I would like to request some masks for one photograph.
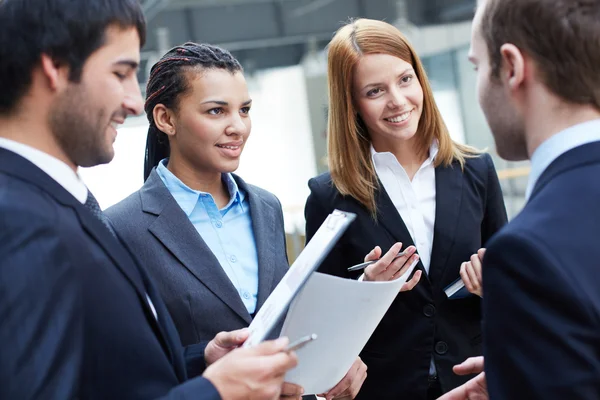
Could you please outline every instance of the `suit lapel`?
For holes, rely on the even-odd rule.
[[[435,171],[436,185],[436,205],[434,229],[430,269],[430,281],[439,283],[450,251],[454,243],[455,233],[459,223],[459,215],[461,207],[462,197],[463,173],[461,168],[457,163],[453,163],[450,167],[438,166]]]
[[[600,160],[600,142],[596,141],[576,147],[564,153],[551,163],[541,175],[535,184],[528,202],[532,200],[543,188],[547,184],[556,176],[564,172],[582,165],[591,164],[597,164]]]
[[[58,203],[72,208],[75,212],[83,229],[103,248],[106,254],[134,288],[138,295],[146,316],[162,341],[165,350],[169,353],[170,349],[166,342],[164,333],[157,322],[147,301],[144,283],[141,272],[131,255],[119,241],[113,237],[106,227],[67,191],[39,168],[20,156],[0,148],[0,169],[29,182],[39,187],[52,196]]]
[[[376,198],[378,214],[378,220],[391,234],[395,241],[401,241],[403,244],[403,249],[414,244],[411,235],[389,196],[385,190],[382,183],[379,181],[379,189],[376,194]]]
[[[391,199],[385,190],[382,183],[379,180],[379,188],[376,194],[376,198],[378,214],[377,219],[391,235],[396,242],[402,242],[402,248],[404,249],[414,244],[412,237],[398,211]],[[429,280],[428,276],[420,259],[416,267],[424,272],[421,279]]]
[[[274,236],[283,234],[284,233],[277,229],[276,211],[258,195],[240,178],[234,175],[238,187],[244,191],[248,196],[253,229],[258,257],[258,275],[259,279],[258,290],[258,296],[256,310],[259,310],[270,294],[276,267],[275,262],[276,249],[275,245],[277,238]]]
[[[164,185],[157,173],[153,171],[140,192],[142,203],[143,211],[157,216],[156,220],[149,228],[150,232],[179,260],[182,265],[245,321],[250,324],[251,318],[237,291],[222,268],[218,260],[196,230],[192,223]]]

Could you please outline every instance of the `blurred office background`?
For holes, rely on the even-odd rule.
[[[467,58],[470,39],[470,28],[476,0],[142,0],[149,26],[147,43],[142,51],[142,61],[139,78],[143,94],[150,68],[170,47],[188,41],[211,43],[230,50],[243,64],[253,103],[251,114],[253,129],[237,173],[247,181],[271,191],[279,197],[284,209],[290,261],[301,251],[304,243],[304,226],[303,207],[309,192],[307,185],[308,179],[327,170],[326,145],[327,79],[326,74],[326,45],[336,30],[350,18],[363,17],[384,20],[395,25],[408,36],[422,58],[439,107],[454,139],[489,151],[493,156],[501,182],[509,217],[513,217],[523,206],[528,170],[528,163],[508,163],[497,157],[492,137],[477,103],[475,73]],[[110,164],[81,170],[81,174],[103,208],[109,207],[138,189],[143,183],[143,163],[147,124],[145,115],[129,119],[120,129],[115,145],[116,157]]]

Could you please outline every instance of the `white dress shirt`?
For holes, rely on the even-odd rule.
[[[526,191],[526,199],[529,199],[535,185],[542,174],[550,165],[554,161],[563,154],[576,147],[593,142],[600,141],[600,119],[597,119],[572,126],[556,134],[545,141],[536,149],[531,158],[531,169],[528,184]]]
[[[15,141],[4,138],[0,138],[0,147],[13,152],[28,160],[39,168],[48,175],[72,195],[82,204],[85,204],[88,196],[88,189],[77,173],[62,161],[50,155],[32,147]],[[157,312],[149,296],[146,294],[147,301],[156,319],[157,317]]]
[[[439,149],[436,140],[429,148],[429,155],[416,173],[411,181],[406,172],[395,156],[389,152],[378,153],[371,145],[371,153],[376,173],[384,188],[398,212],[410,234],[426,273],[429,273],[434,232],[436,205],[436,186],[434,161]],[[430,377],[436,375],[436,370],[434,360],[432,355],[429,373]]]
[[[436,190],[434,161],[438,151],[438,145],[435,141],[430,148],[428,157],[420,167],[411,181],[403,167],[392,153],[388,152],[377,153],[371,146],[372,158],[376,172],[383,186],[406,226],[417,249],[420,258],[426,272],[429,273],[433,240],[436,206]]]
[[[87,198],[88,190],[86,186],[77,173],[70,168],[66,163],[54,157],[32,147],[9,139],[0,138],[0,147],[4,148],[17,154],[31,162],[43,171],[70,193],[82,204],[85,204]]]

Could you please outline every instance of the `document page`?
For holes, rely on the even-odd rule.
[[[318,338],[297,351],[299,362],[297,367],[287,373],[285,381],[301,385],[307,394],[316,394],[325,393],[336,385],[346,374],[372,334],[417,263],[410,266],[408,271],[396,280],[385,282],[361,282],[314,272],[290,306],[282,331],[281,336],[288,336],[291,342],[307,335],[317,334]]]
[[[250,335],[243,347],[253,346],[263,341],[280,319],[290,303],[306,282],[311,274],[315,271],[348,226],[355,219],[355,214],[335,210],[329,215],[268,298],[258,312],[249,327]]]

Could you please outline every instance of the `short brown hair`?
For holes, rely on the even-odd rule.
[[[490,61],[492,78],[498,78],[502,62],[500,47],[509,42],[534,59],[543,83],[554,93],[568,102],[579,104],[590,104],[600,109],[600,28],[600,0],[486,0],[479,29],[486,43]]]
[[[411,64],[423,90],[423,111],[416,133],[418,152],[426,154],[434,140],[438,140],[439,150],[434,162],[435,166],[443,165],[448,166],[455,160],[463,167],[466,159],[479,153],[472,147],[455,143],[452,139],[438,109],[424,68],[414,49],[406,38],[396,27],[381,21],[365,19],[358,19],[347,24],[338,30],[328,46],[328,75],[329,97],[328,128],[328,163],[333,183],[341,194],[351,196],[371,212],[373,218],[377,215],[375,196],[379,183],[371,157],[370,148],[371,143],[370,136],[362,120],[358,115],[352,97],[352,86],[354,69],[363,55],[374,54],[388,54],[399,58]]]

